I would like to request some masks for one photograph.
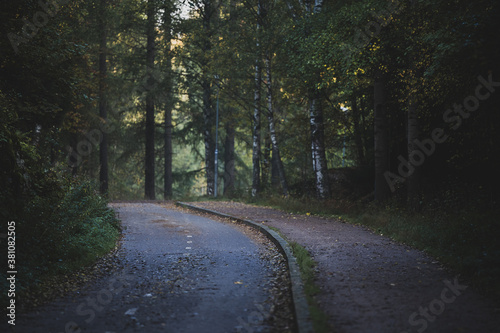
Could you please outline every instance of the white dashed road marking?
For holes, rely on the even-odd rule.
[[[188,239],[187,244],[191,244],[194,242],[190,240],[189,241]],[[190,250],[193,248],[191,247],[185,247],[186,250]],[[192,238],[194,236],[190,235],[185,236],[188,238]],[[184,254],[187,255],[189,255],[189,253]]]

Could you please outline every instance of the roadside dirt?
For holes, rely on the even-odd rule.
[[[426,332],[453,333],[457,332],[490,333],[500,332],[500,301],[486,298],[473,291],[465,280],[448,270],[436,260],[422,252],[395,242],[385,236],[377,234],[364,227],[352,225],[335,220],[312,216],[290,214],[278,210],[232,202],[196,202],[190,204],[268,225],[279,229],[288,240],[297,242],[306,248],[317,263],[317,284],[321,290],[317,297],[321,307],[326,313],[335,333],[394,333]]]

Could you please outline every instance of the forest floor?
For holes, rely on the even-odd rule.
[[[290,241],[294,241],[306,248],[317,263],[316,282],[321,291],[315,296],[322,310],[327,314],[330,324],[336,333],[372,333],[437,332],[441,333],[464,332],[500,332],[500,300],[489,298],[476,292],[469,287],[468,282],[445,267],[436,260],[422,252],[375,233],[364,227],[350,224],[337,220],[315,216],[293,214],[274,209],[233,202],[194,202],[193,205],[261,223],[276,228]]]

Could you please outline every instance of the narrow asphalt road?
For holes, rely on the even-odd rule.
[[[158,205],[147,203],[121,203],[114,205],[124,226],[124,237],[119,254],[121,267],[112,275],[102,278],[81,290],[44,306],[35,311],[19,316],[14,332],[44,333],[77,332],[121,333],[132,332],[211,332],[269,332],[265,319],[269,312],[269,290],[268,282],[272,273],[259,254],[262,246],[231,225],[198,216],[167,209]]]

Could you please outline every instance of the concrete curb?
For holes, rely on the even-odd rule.
[[[250,220],[243,219],[215,211],[198,207],[182,202],[176,202],[177,205],[193,210],[207,213],[237,221],[254,228],[261,232],[271,240],[276,245],[287,261],[291,282],[293,303],[295,314],[295,319],[298,330],[298,333],[310,333],[314,332],[313,329],[307,300],[305,296],[303,282],[301,278],[299,266],[290,246],[278,233],[266,226],[262,225]]]

